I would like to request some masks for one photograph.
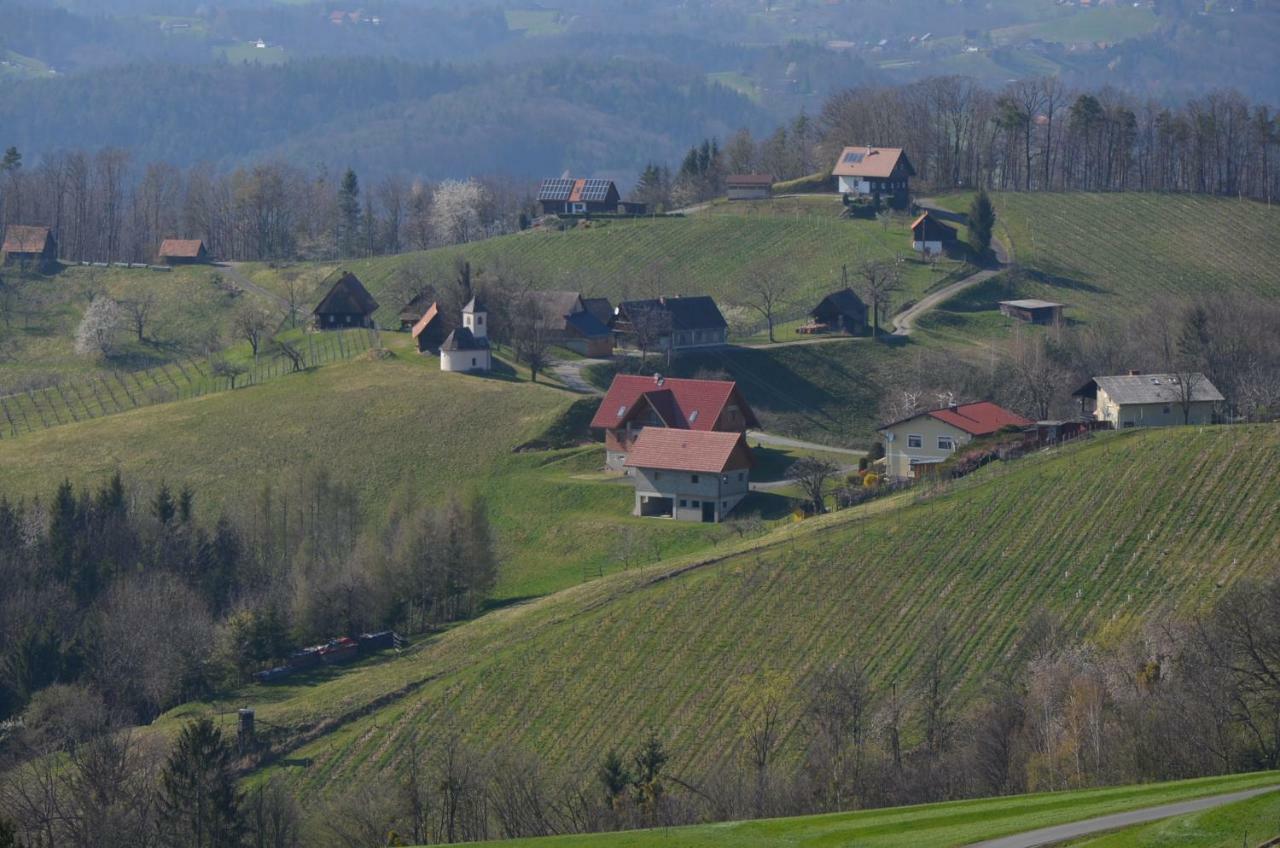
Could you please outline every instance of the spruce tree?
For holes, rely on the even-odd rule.
[[[170,842],[196,848],[229,848],[240,845],[243,834],[237,811],[242,797],[237,793],[233,765],[234,753],[212,720],[204,718],[190,723],[182,730],[161,774],[159,804],[161,827]]]
[[[337,246],[339,252],[343,257],[355,255],[359,247],[359,236],[361,209],[359,198],[360,192],[357,175],[352,169],[348,169],[341,182],[338,195],[338,210],[339,214]]]
[[[970,206],[968,218],[969,244],[979,257],[985,257],[991,247],[993,232],[996,219],[996,213],[988,195],[985,190],[980,190]]]

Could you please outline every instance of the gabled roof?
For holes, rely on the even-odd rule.
[[[771,187],[774,181],[772,176],[767,174],[735,174],[726,177],[725,182],[727,187]]]
[[[411,330],[411,337],[417,339],[429,327],[440,318],[438,304],[433,302]]]
[[[1035,422],[989,401],[980,401],[924,411],[890,423],[879,428],[880,432],[901,424],[923,417],[930,417],[954,427],[973,436],[989,435],[1009,426],[1024,427],[1029,426]]]
[[[564,319],[565,326],[574,330],[580,335],[587,339],[608,337],[610,333],[608,326],[597,319],[591,312],[584,310],[569,315]]]
[[[355,275],[345,271],[313,311],[313,314],[356,314],[371,315],[380,306]]]
[[[855,318],[865,318],[867,307],[850,287],[826,295],[810,313],[810,315],[816,315],[821,312],[824,306],[830,306],[839,314]]]
[[[911,223],[911,228],[914,234],[917,229],[923,227],[922,234],[926,236],[932,234],[936,235],[943,239],[954,239],[957,232],[955,228],[941,221],[926,211]]]
[[[1180,382],[1180,376],[1172,374],[1135,374],[1095,377],[1073,395],[1096,396],[1096,390],[1101,389],[1116,403],[1121,405],[1144,404],[1169,404],[1181,402],[1184,389]],[[1225,399],[1205,375],[1197,372],[1191,375],[1191,402],[1221,402]]]
[[[467,314],[481,312],[481,313],[488,312],[483,295],[477,294],[471,298],[463,308],[462,313]]]
[[[159,253],[160,257],[181,258],[198,258],[205,247],[204,242],[199,239],[192,240],[184,239],[165,239],[160,246]]]
[[[441,346],[441,351],[464,351],[487,350],[489,346],[487,339],[475,337],[471,330],[465,327],[458,327],[452,331]]]
[[[1060,308],[1065,304],[1038,299],[1017,299],[1015,300],[999,301],[998,304],[1011,306],[1016,308],[1029,309]]]
[[[599,321],[607,327],[613,317],[613,307],[608,298],[583,298],[583,307],[594,316]]]
[[[623,465],[631,467],[716,474],[733,469],[750,468],[754,462],[744,434],[731,432],[708,432],[649,427],[640,432]]]
[[[618,193],[615,184],[608,179],[578,179],[567,177],[544,179],[540,185],[537,197],[537,201],[566,202],[603,202],[609,199],[610,193]]]
[[[685,330],[715,328],[723,328],[728,326],[713,298],[706,296],[679,296],[623,302],[619,306],[619,311],[623,314],[650,309],[665,311],[670,317],[672,330]]]
[[[915,171],[901,148],[857,146],[844,148],[832,170],[834,176],[881,178],[889,178],[901,159],[909,175],[914,175]]]
[[[7,254],[36,253],[42,253],[51,234],[50,227],[11,224],[6,227],[3,246],[0,250]]]
[[[571,291],[548,291],[531,291],[525,296],[526,302],[522,308],[528,308],[536,311],[538,317],[546,329],[561,332],[570,329],[587,338],[601,338],[609,335],[608,327],[586,310],[580,293]]]
[[[434,304],[432,292],[429,290],[420,292],[416,295],[401,308],[400,315],[401,320],[416,320],[422,316],[430,305]]]
[[[747,427],[759,427],[757,418],[738,390],[735,382],[725,381],[654,377],[635,375],[616,375],[590,424],[592,428],[614,429],[623,425],[631,415],[642,397],[657,411],[669,427],[707,431],[712,430],[723,411],[732,402],[736,402]]]

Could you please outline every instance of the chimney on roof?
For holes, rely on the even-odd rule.
[[[664,378],[661,373],[655,372],[653,376],[654,383],[658,386],[662,386],[664,382]]]

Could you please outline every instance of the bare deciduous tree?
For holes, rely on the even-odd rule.
[[[862,263],[860,271],[863,281],[864,294],[873,314],[873,337],[879,337],[881,317],[887,317],[894,295],[902,289],[900,279],[896,266],[878,259]]]
[[[262,344],[270,334],[275,321],[272,315],[267,310],[245,303],[234,315],[233,323],[236,334],[250,344],[253,357],[257,359]]]
[[[831,461],[816,457],[806,456],[796,461],[787,469],[787,477],[799,485],[815,512],[819,514],[826,512],[825,491],[827,483],[839,473],[839,468]]]
[[[776,342],[774,331],[775,324],[780,318],[780,312],[786,309],[794,287],[794,279],[786,270],[775,263],[767,263],[749,268],[742,283],[742,288],[748,297],[747,306],[759,313],[766,323],[770,342]]]

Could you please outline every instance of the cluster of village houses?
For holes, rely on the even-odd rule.
[[[719,523],[749,494],[754,457],[745,434],[760,423],[739,386],[733,381],[618,375],[603,398],[589,426],[603,433],[607,467],[631,477],[635,490],[634,515]],[[1031,433],[1038,444],[1056,443],[1092,429],[1211,423],[1223,397],[1203,375],[1133,374],[1095,377],[1074,393],[1082,402],[1079,420],[1035,422],[989,401],[948,405],[913,414],[878,429],[885,455],[876,464],[886,480],[905,481],[922,478],[973,440],[1015,430]],[[641,321],[663,328],[645,343],[651,353],[671,354],[727,344],[727,322],[711,296],[677,296],[612,303],[571,291],[530,292],[521,308],[532,309],[548,342],[590,357],[609,357],[618,345],[635,339]],[[420,352],[438,356],[443,372],[487,372],[493,368],[488,312],[483,295],[472,297],[461,310],[461,324],[448,332],[439,303],[421,295],[400,311],[401,329],[409,331]],[[907,205],[913,168],[902,149],[852,146],[842,150],[832,173],[843,196],[874,197],[898,209]],[[546,216],[644,215],[645,205],[622,201],[613,181],[564,176],[542,182],[537,198]],[[313,326],[319,330],[373,327],[378,303],[354,274],[343,271],[313,311]],[[863,334],[867,329],[868,307],[853,290],[845,288],[822,297],[797,332]],[[9,226],[3,242],[4,263],[57,263],[57,244],[48,227]],[[956,230],[926,211],[912,222],[912,249],[925,254],[941,254],[956,237]],[[1003,314],[1029,323],[1054,324],[1061,320],[1063,303],[1025,299],[1000,302]],[[156,258],[161,267],[210,261],[201,240],[168,239]],[[743,174],[727,178],[729,200],[751,200],[771,197],[773,181],[769,175]]]

